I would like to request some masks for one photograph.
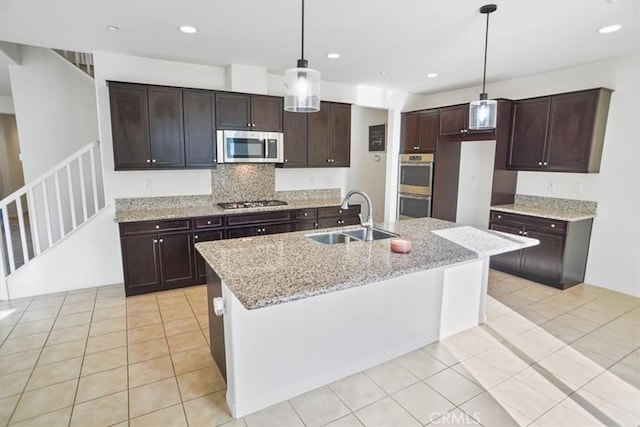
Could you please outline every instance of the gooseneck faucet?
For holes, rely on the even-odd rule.
[[[363,220],[362,214],[359,215],[361,226],[366,228],[366,234],[365,241],[373,241],[373,211],[371,198],[364,192],[359,190],[353,190],[349,191],[343,200],[341,206],[342,209],[347,209],[349,200],[352,195],[357,194],[361,195],[366,201],[367,206],[368,216],[366,223]]]

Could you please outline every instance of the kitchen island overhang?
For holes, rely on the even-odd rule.
[[[227,379],[227,402],[232,415],[240,417],[345,377],[414,350],[483,322],[484,318],[489,255],[514,250],[537,244],[534,239],[515,239],[432,219],[418,219],[383,225],[387,229],[413,239],[415,249],[406,256],[389,252],[389,241],[356,242],[340,245],[324,245],[309,240],[301,233],[258,237],[239,241],[203,243],[196,245],[209,265],[208,278],[209,305],[214,297],[222,295],[224,303],[224,317],[210,316],[212,352]],[[458,227],[455,239],[472,240],[466,249],[435,232]],[[479,244],[477,239],[485,236],[492,244]]]

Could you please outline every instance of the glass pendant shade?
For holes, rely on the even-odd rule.
[[[482,93],[479,100],[472,101],[470,104],[469,115],[469,124],[468,128],[471,130],[478,130],[493,129],[496,127],[497,117],[497,106],[498,104],[496,100],[491,100],[487,99],[487,93]]]
[[[284,111],[307,113],[312,112],[316,112],[320,110],[320,72],[306,67],[298,67],[285,70],[284,75]]]

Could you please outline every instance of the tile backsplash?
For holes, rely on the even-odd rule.
[[[217,168],[213,169],[211,173],[212,196],[213,200],[224,202],[275,199],[275,166],[272,164],[218,164]]]

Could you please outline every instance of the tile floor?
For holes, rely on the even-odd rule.
[[[365,371],[240,419],[232,420],[225,408],[225,385],[209,353],[205,286],[125,298],[121,286],[102,287],[0,303],[0,425],[26,426],[270,426],[383,426],[392,427],[432,425],[537,426],[640,425],[640,299],[582,284],[563,292],[492,270],[490,279],[487,323]]]

